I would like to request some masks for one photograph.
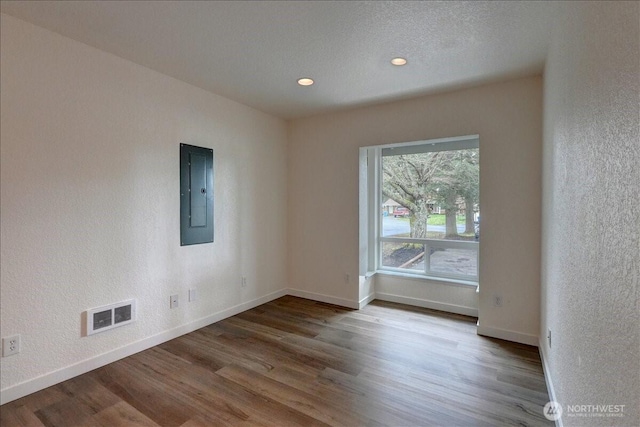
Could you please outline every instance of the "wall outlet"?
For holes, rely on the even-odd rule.
[[[347,285],[350,281],[350,275],[347,273],[345,273],[343,277],[344,277],[344,281]]]
[[[179,296],[177,293],[176,295],[172,295],[170,298],[170,308],[173,309],[178,307],[179,305]]]
[[[493,295],[493,306],[496,307],[502,307],[503,303],[503,299],[501,294],[496,294],[498,293],[494,294]]]
[[[242,276],[241,281],[241,287],[243,287],[243,288],[247,286],[247,278],[244,276]]]
[[[188,296],[189,298],[189,302],[193,302],[196,301],[197,297],[197,294],[196,289],[190,289],[189,292]]]
[[[20,352],[20,335],[13,335],[15,336],[6,337],[2,339],[2,356],[5,357],[17,354]]]
[[[548,345],[550,349],[551,347],[551,343],[552,343],[551,339],[552,337],[551,333],[551,329],[548,329],[548,333],[547,335],[548,341]]]

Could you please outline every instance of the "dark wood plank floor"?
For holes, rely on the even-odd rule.
[[[543,417],[542,409],[548,398],[537,348],[476,336],[475,319],[396,304],[377,301],[358,311],[292,297],[284,297],[274,301],[0,407],[1,426],[218,426],[445,426],[554,425]]]

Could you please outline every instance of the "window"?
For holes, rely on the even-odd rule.
[[[479,136],[471,136],[364,148],[367,168],[368,243],[369,259],[367,270],[374,270],[449,279],[474,283],[478,281],[479,201]]]

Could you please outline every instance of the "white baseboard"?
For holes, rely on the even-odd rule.
[[[514,331],[501,329],[482,326],[482,325],[478,323],[477,330],[477,334],[484,336],[501,339],[537,347],[539,343],[539,339],[537,335],[532,335]]]
[[[542,364],[545,380],[547,387],[550,401],[558,402],[553,385],[551,377],[551,372],[548,364],[548,360],[546,350],[544,344],[544,337],[540,337],[538,346]],[[561,417],[555,421],[556,427],[563,427],[562,417]]]
[[[478,310],[475,308],[451,304],[444,303],[423,299],[376,292],[375,295],[375,299],[386,301],[399,303],[431,309],[453,313],[465,315],[473,317],[478,317]]]
[[[160,333],[100,355],[93,357],[24,382],[4,389],[0,391],[0,405],[6,403],[67,380],[152,347],[240,313],[286,295],[288,289],[282,289],[251,301],[245,302],[189,323]]]
[[[289,288],[287,290],[287,294],[293,296],[312,300],[354,309],[359,309],[360,307],[359,303],[360,302],[331,296],[328,295],[315,293],[302,290]]]
[[[362,309],[363,308],[376,298],[376,293],[374,292],[363,298],[359,301],[359,305],[358,309]]]
[[[372,293],[359,301],[351,300],[290,288],[280,290],[250,301],[245,302],[205,317],[146,338],[111,351],[79,362],[13,386],[0,390],[0,405],[4,404],[51,386],[145,350],[201,328],[248,310],[286,295],[309,299],[354,309],[359,309],[376,299],[433,309],[477,317],[477,309],[427,300],[382,293]],[[497,336],[495,337],[521,342],[517,340]]]

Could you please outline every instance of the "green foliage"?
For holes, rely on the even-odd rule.
[[[438,206],[450,212],[458,210],[463,205],[470,209],[477,205],[479,198],[479,149],[467,149],[466,150],[444,151],[388,156],[383,157],[383,186],[382,190],[384,197],[394,200],[411,211],[411,237],[426,237],[428,225],[446,225],[445,215],[428,217],[433,207]],[[464,223],[464,217],[455,219],[459,223]]]
[[[445,225],[445,215],[443,214],[430,214],[429,218],[428,219],[428,225]],[[457,215],[457,224],[464,224],[465,222],[465,217],[461,215]]]

